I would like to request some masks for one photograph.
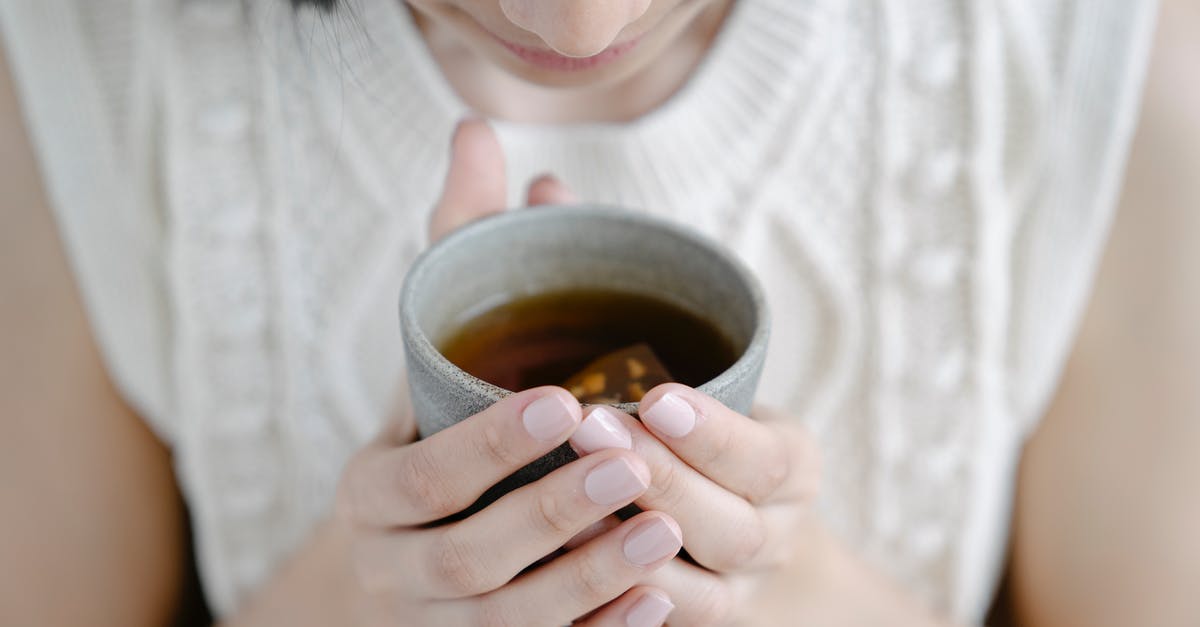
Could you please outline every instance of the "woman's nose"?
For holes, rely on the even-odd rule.
[[[612,43],[622,29],[642,16],[649,7],[651,0],[500,0],[501,10],[514,24],[537,35],[549,46],[562,55],[574,57],[587,57],[600,53]]]

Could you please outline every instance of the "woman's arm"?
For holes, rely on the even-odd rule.
[[[1200,626],[1200,389],[1200,117],[1200,82],[1193,63],[1200,55],[1200,6],[1188,1],[1169,0],[1164,3],[1139,134],[1135,140],[1125,192],[1091,304],[1058,396],[1024,454],[1019,482],[1011,586],[1020,626]]]
[[[106,375],[89,330],[58,236],[23,125],[4,55],[0,45],[0,475],[0,625],[168,625],[181,587],[184,541],[181,510],[168,452],[118,395]]]

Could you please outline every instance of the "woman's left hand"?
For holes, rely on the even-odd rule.
[[[651,470],[651,488],[635,503],[642,508],[670,512],[683,530],[684,546],[695,565],[679,558],[644,583],[665,589],[676,606],[670,622],[682,625],[712,625],[752,621],[757,625],[774,614],[775,621],[787,621],[793,617],[767,611],[752,599],[770,586],[771,580],[790,572],[807,540],[801,530],[819,482],[819,459],[813,439],[803,428],[768,410],[756,411],[757,421],[733,411],[706,394],[679,384],[664,384],[650,391],[639,404],[642,422],[610,407],[592,406],[571,442],[581,454],[614,447],[631,448],[646,460]]]

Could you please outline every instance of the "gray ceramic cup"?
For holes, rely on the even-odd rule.
[[[731,340],[741,356],[729,369],[697,388],[743,414],[749,412],[765,358],[769,328],[768,314],[759,284],[752,274],[723,247],[688,228],[640,213],[597,206],[550,206],[507,212],[469,224],[436,243],[414,262],[405,280],[399,305],[411,398],[421,438],[471,417],[512,392],[471,376],[447,360],[436,348],[473,316],[512,299],[566,289],[585,288],[617,290],[650,296],[681,306],[713,324]],[[515,474],[483,497],[477,507],[576,458],[569,446],[564,445]],[[637,404],[627,403],[615,406],[636,416]]]

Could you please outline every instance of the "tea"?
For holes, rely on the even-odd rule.
[[[609,290],[569,290],[522,298],[492,308],[467,320],[440,348],[442,354],[469,374],[514,392],[542,385],[561,385],[602,356],[642,343],[648,346],[674,380],[694,387],[709,381],[731,366],[739,357],[731,341],[711,323],[674,304],[643,295]]]

